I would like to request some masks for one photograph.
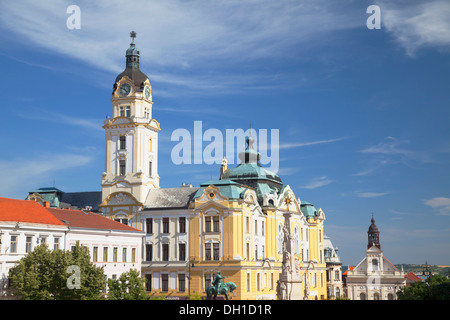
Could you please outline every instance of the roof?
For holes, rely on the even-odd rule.
[[[305,201],[301,201],[301,205],[300,206],[301,210],[305,217],[308,217],[306,218],[317,216],[317,211],[313,204],[310,203]]]
[[[142,232],[141,230],[128,226],[124,224],[105,217],[99,214],[91,212],[85,212],[80,210],[62,209],[48,208],[47,210],[56,218],[64,224],[70,227],[75,228],[86,228],[90,229],[111,230],[121,231],[136,232]]]
[[[38,202],[30,200],[20,200],[5,198],[0,198],[0,221],[9,221],[31,223],[51,225],[64,225],[61,221],[56,218],[51,214],[42,206]]]
[[[177,188],[165,188],[151,189],[148,194],[144,204],[144,209],[161,209],[180,208],[188,208],[190,202],[193,197],[199,188],[193,187],[179,187]]]
[[[102,191],[94,191],[92,192],[77,192],[63,193],[61,197],[61,208],[66,208],[70,207],[72,209],[83,209],[87,207],[87,206],[92,207],[92,211],[98,211],[98,206],[102,201]]]
[[[244,194],[249,188],[233,181],[226,179],[220,180],[210,180],[205,182],[200,185],[201,186],[198,190],[193,198],[198,198],[202,196],[204,189],[211,185],[213,185],[218,188],[221,195],[227,198],[232,199],[242,199]]]
[[[407,280],[408,281],[414,282],[417,281],[422,281],[422,279],[412,272],[411,271],[409,272],[405,275],[405,277]]]
[[[352,271],[355,267],[356,266],[350,266],[343,274],[343,275],[347,275],[348,273],[348,271]]]

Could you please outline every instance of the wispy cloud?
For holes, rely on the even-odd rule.
[[[17,197],[16,192],[28,188],[34,189],[39,182],[47,181],[49,176],[52,177],[56,172],[67,169],[87,165],[93,161],[93,157],[85,155],[70,153],[65,153],[59,154],[53,153],[51,154],[42,154],[38,156],[5,160],[0,160],[0,179],[2,182],[0,185],[0,196],[7,197]],[[25,198],[26,194],[21,196]]]
[[[302,142],[286,143],[280,144],[278,148],[281,149],[289,149],[293,148],[309,146],[321,144],[326,144],[344,140],[344,139],[348,139],[345,137],[339,137],[341,138],[337,138],[325,140],[321,140],[306,142]]]
[[[195,88],[201,88],[217,91],[231,86],[236,89],[243,86],[238,83],[242,73],[239,67],[239,76],[224,76],[224,72],[237,66],[244,66],[246,72],[244,84],[246,88],[269,88],[268,80],[275,75],[271,73],[262,75],[248,68],[249,60],[298,56],[302,50],[310,50],[315,46],[326,45],[335,38],[323,36],[362,26],[357,7],[347,6],[324,0],[276,1],[265,0],[259,1],[214,1],[198,0],[190,3],[181,0],[167,1],[156,1],[136,0],[131,7],[128,3],[118,0],[93,2],[85,0],[76,1],[81,10],[81,29],[73,31],[66,28],[65,23],[69,15],[65,12],[71,1],[40,1],[24,0],[4,3],[0,12],[0,22],[8,32],[23,36],[32,44],[82,61],[95,67],[115,73],[120,72],[124,66],[123,54],[130,41],[127,33],[133,29],[137,32],[136,43],[142,54],[141,65],[152,70],[150,76],[160,82]],[[211,73],[210,65],[222,66],[222,71]],[[167,71],[174,67],[178,70],[176,74]],[[319,36],[323,41],[315,41]]]
[[[89,119],[66,115],[55,112],[46,111],[45,109],[42,109],[37,112],[29,111],[25,113],[20,112],[17,115],[22,118],[33,120],[46,121],[50,122],[61,123],[74,126],[78,126],[87,129],[98,131],[104,133],[104,129],[102,128],[102,124],[100,120],[97,121]]]
[[[437,210],[438,214],[443,215],[450,215],[450,198],[444,197],[436,197],[428,200],[424,200],[424,204],[433,208]]]
[[[315,189],[329,184],[333,182],[333,181],[327,178],[327,176],[320,176],[322,177],[317,177],[313,179],[307,184],[301,187],[301,188],[310,189]]]
[[[383,196],[389,194],[389,192],[356,192],[356,194],[358,197],[365,198],[371,198]]]
[[[381,0],[374,2],[381,7],[382,15],[382,22],[387,31],[393,35],[395,39],[405,50],[407,54],[413,56],[419,49],[428,47],[442,49],[450,52],[450,21],[448,17],[450,16],[450,2],[446,0],[414,1],[395,1]]]

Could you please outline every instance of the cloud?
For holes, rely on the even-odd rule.
[[[278,148],[281,149],[287,149],[299,147],[310,146],[314,145],[331,143],[339,141],[346,139],[345,137],[341,137],[339,138],[324,140],[320,140],[308,142],[288,143],[280,144]]]
[[[245,86],[252,88],[269,88],[267,81],[276,75],[249,70],[249,61],[287,57],[301,58],[301,52],[336,41],[331,35],[363,25],[359,19],[358,8],[322,0],[310,1],[302,0],[273,1],[267,0],[231,1],[213,1],[199,0],[188,2],[179,0],[167,1],[157,1],[137,0],[130,4],[120,0],[77,1],[81,14],[81,30],[69,30],[65,24],[70,15],[66,13],[67,6],[74,4],[69,1],[40,1],[24,0],[4,2],[0,14],[0,24],[8,31],[45,50],[77,59],[97,68],[115,73],[122,71],[124,67],[124,53],[130,42],[129,32],[134,29],[137,33],[136,44],[141,53],[141,64],[143,71],[152,70],[149,76],[161,83],[177,84],[191,88],[207,88],[211,90],[220,90],[231,85],[235,88],[240,88],[239,79],[242,75],[242,67],[246,68]],[[222,75],[234,68],[239,71],[239,77]],[[211,71],[210,65],[222,67],[217,73]],[[177,69],[177,74],[170,73],[171,66]]]
[[[42,154],[36,157],[30,156],[25,158],[21,158],[8,160],[0,160],[0,179],[2,182],[0,185],[0,195],[4,197],[17,197],[16,193],[25,188],[35,189],[37,184],[43,181],[47,181],[58,171],[65,170],[86,165],[93,161],[93,157],[89,156],[71,153],[55,154]],[[20,195],[25,197],[26,195]]]
[[[399,148],[400,141],[392,137],[386,137],[385,140],[374,146],[369,147],[360,151],[360,152],[365,153],[369,153],[389,155],[401,155],[409,157],[413,155],[414,154],[410,151],[403,149]]]
[[[450,52],[450,2],[446,0],[418,1],[393,1],[383,0],[374,2],[380,6],[382,18],[382,28],[385,27],[388,32],[392,34],[399,45],[404,48],[407,54],[413,56],[419,49],[432,47],[444,50]]]
[[[303,186],[300,188],[311,189],[315,189],[329,184],[333,182],[333,181],[329,179],[325,176],[320,176],[322,177],[317,177],[313,179],[312,180],[309,184]]]
[[[19,113],[18,116],[26,119],[44,121],[67,124],[67,125],[78,126],[87,129],[98,131],[104,133],[104,128],[103,130],[101,121],[97,121],[91,120],[84,118],[79,118],[58,113],[53,111],[51,112],[44,109],[40,109],[38,113],[33,113],[33,111],[28,111],[25,113]]]
[[[358,192],[355,194],[359,197],[366,198],[370,198],[383,196],[389,194],[389,192],[378,192],[380,193],[372,192]]]
[[[436,197],[428,200],[424,200],[424,204],[433,208],[437,210],[440,215],[450,215],[450,198],[442,197]]]

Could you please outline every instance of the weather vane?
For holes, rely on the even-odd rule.
[[[131,31],[130,34],[131,39],[132,37],[132,42],[134,42],[134,40],[136,37],[136,32],[135,31]]]

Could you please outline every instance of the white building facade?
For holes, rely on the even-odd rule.
[[[379,232],[374,219],[372,218],[368,233],[368,248],[366,251],[366,256],[353,270],[348,270],[346,282],[347,286],[347,293],[349,300],[397,300],[396,292],[406,285],[405,273],[397,268],[384,256],[380,246]]]

